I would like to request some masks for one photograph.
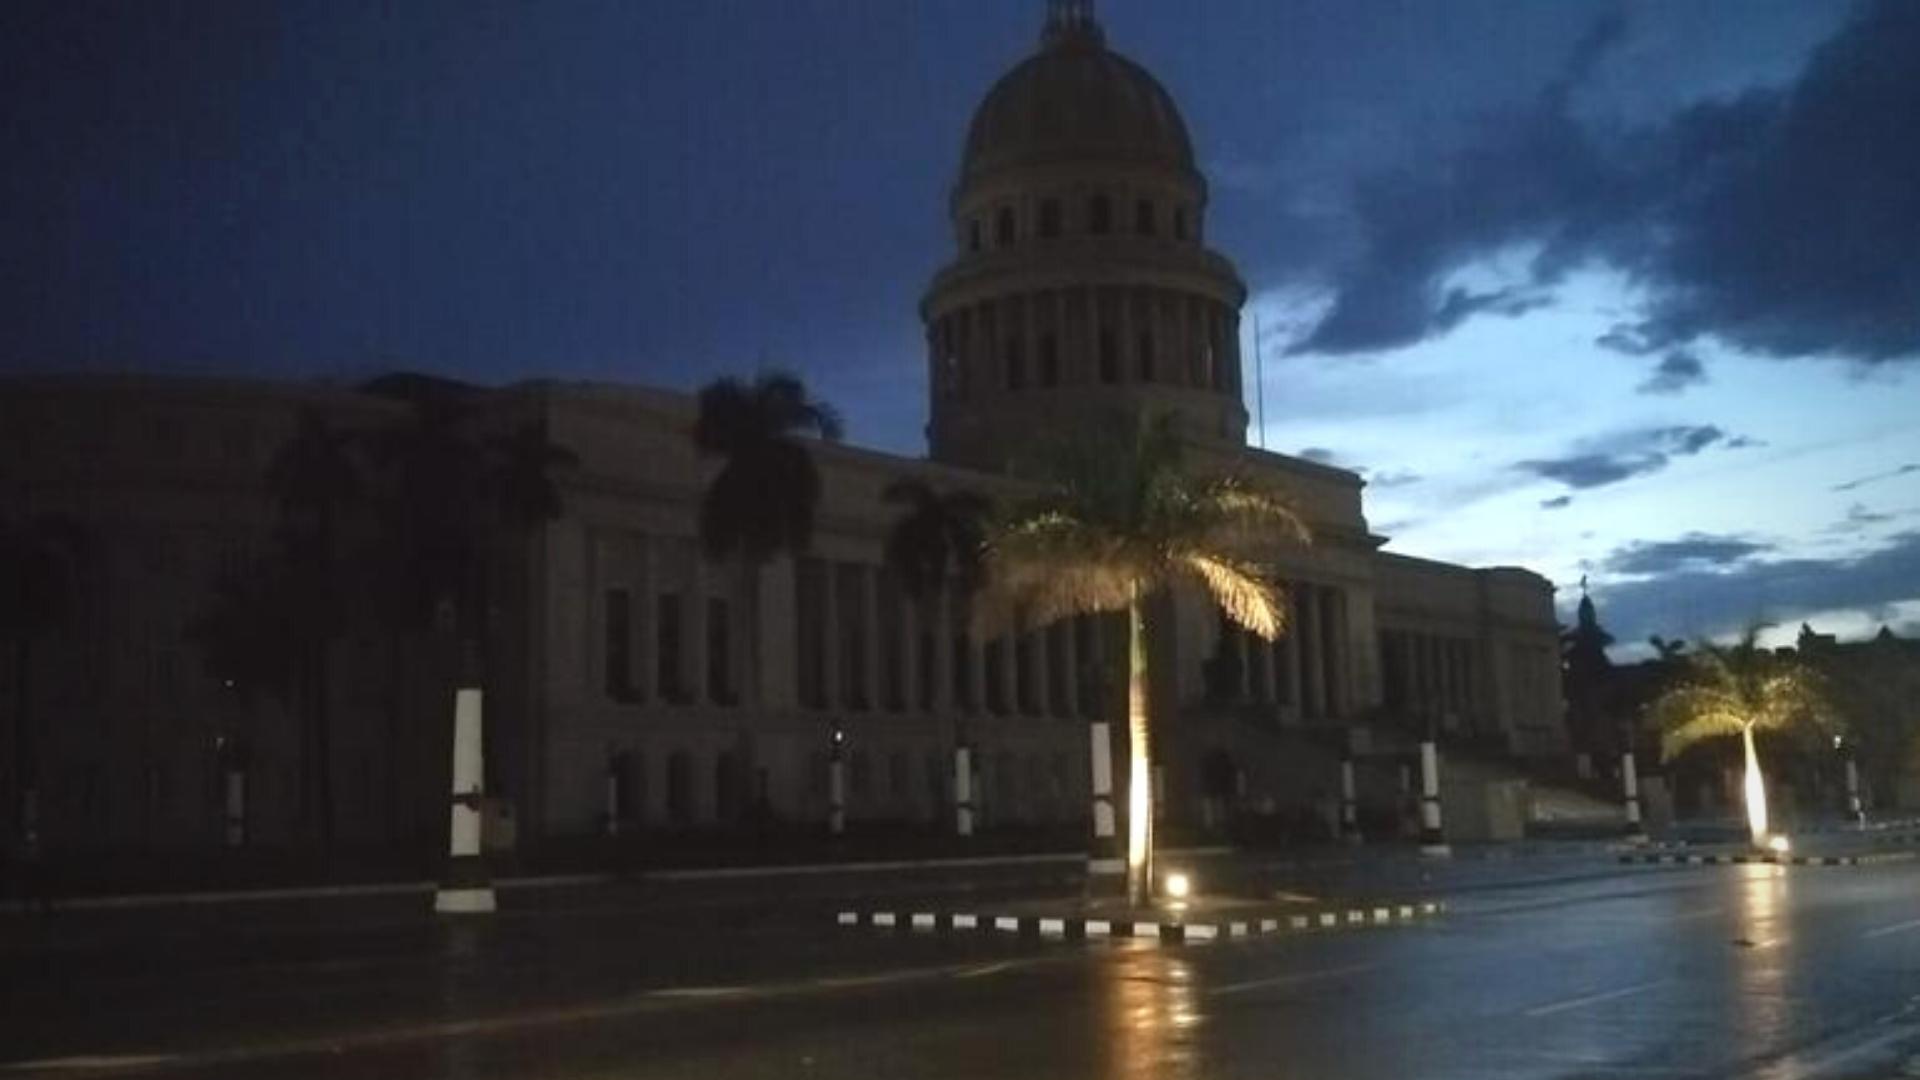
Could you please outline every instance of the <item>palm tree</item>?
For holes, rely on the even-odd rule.
[[[1147,614],[1151,601],[1177,581],[1197,581],[1232,621],[1268,641],[1282,633],[1290,612],[1260,560],[1278,548],[1309,541],[1307,526],[1282,498],[1228,475],[1203,476],[1184,469],[1181,444],[1168,415],[1139,421],[1094,425],[1044,451],[1029,470],[1042,490],[990,528],[986,543],[988,617],[1008,626],[1017,612],[1034,626],[1079,613],[1126,611],[1129,630],[1128,726],[1130,767],[1128,805],[1128,895],[1133,904],[1145,903],[1152,892],[1152,727]]]
[[[700,390],[692,438],[700,454],[724,459],[702,498],[699,525],[702,547],[713,562],[738,555],[747,566],[760,567],[780,553],[800,553],[809,547],[821,491],[820,475],[802,438],[809,435],[836,442],[844,432],[837,412],[829,404],[813,399],[796,376],[778,371],[761,374],[750,384],[733,377],[720,378]]]
[[[89,546],[84,529],[70,517],[49,514],[0,522],[0,636],[13,648],[15,693],[13,762],[15,807],[23,834],[32,830],[37,776],[30,676],[33,646],[39,638],[65,624],[71,615],[77,590],[76,567]]]
[[[917,477],[900,477],[888,484],[881,495],[884,502],[904,508],[891,526],[885,543],[884,558],[907,597],[921,609],[923,625],[932,627],[925,647],[934,650],[944,648],[949,627],[933,627],[939,597],[951,581],[961,604],[968,603],[980,587],[984,570],[982,559],[986,522],[992,506],[989,498],[967,490],[938,491]]]
[[[1704,642],[1686,658],[1687,666],[1679,681],[1652,703],[1647,716],[1651,725],[1661,733],[1662,760],[1670,760],[1689,747],[1708,739],[1738,734],[1744,751],[1744,794],[1751,840],[1758,847],[1767,843],[1769,826],[1765,784],[1755,746],[1756,732],[1789,730],[1801,726],[1831,728],[1835,723],[1822,681],[1814,670],[1797,658],[1762,648],[1756,643],[1761,626],[1750,626],[1736,644],[1727,647]]]

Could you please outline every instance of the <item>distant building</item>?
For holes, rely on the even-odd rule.
[[[1293,631],[1271,646],[1230,628],[1199,595],[1176,595],[1160,661],[1168,816],[1192,820],[1206,791],[1202,762],[1231,762],[1237,797],[1255,805],[1303,806],[1333,787],[1332,753],[1403,754],[1418,729],[1489,752],[1538,757],[1566,752],[1552,585],[1524,568],[1469,568],[1386,553],[1365,518],[1357,473],[1247,447],[1238,317],[1246,292],[1231,262],[1208,246],[1207,189],[1172,97],[1142,68],[1110,50],[1082,4],[1056,4],[1038,51],[997,82],[975,113],[949,209],[955,251],[922,300],[930,394],[929,461],[830,444],[816,449],[827,487],[812,552],[752,575],[698,557],[694,511],[711,467],[693,454],[689,396],[644,387],[534,381],[482,393],[484,424],[536,423],[582,462],[561,478],[565,515],[524,545],[494,552],[500,610],[487,712],[491,784],[515,809],[521,842],[599,831],[610,769],[622,779],[626,821],[654,827],[723,825],[757,809],[791,822],[825,818],[829,726],[848,733],[850,820],[947,821],[951,748],[963,738],[977,749],[986,823],[1070,823],[1087,818],[1087,717],[1115,711],[1115,640],[1106,620],[1083,618],[988,643],[967,639],[956,604],[909,605],[880,557],[893,512],[879,497],[891,479],[914,473],[941,490],[1006,491],[1005,456],[1027,433],[1088,411],[1171,411],[1202,459],[1287,491],[1309,519],[1316,541],[1278,564],[1297,615]],[[250,844],[288,841],[300,821],[300,733],[277,705],[237,700],[209,679],[184,632],[220,566],[240,564],[266,544],[272,518],[260,470],[307,406],[358,428],[396,422],[403,407],[376,393],[282,383],[77,375],[0,382],[0,485],[22,512],[73,514],[101,540],[82,569],[78,618],[35,651],[32,714],[38,718],[43,829],[49,842],[77,847],[206,845],[222,842],[221,747],[246,733]],[[338,645],[332,755],[342,843],[415,841],[445,830],[447,703],[437,697],[448,658],[361,633]],[[19,673],[2,660],[9,713]]]

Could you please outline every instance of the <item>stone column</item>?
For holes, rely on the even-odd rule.
[[[984,715],[987,711],[986,682],[986,657],[987,647],[977,630],[970,627],[966,638],[969,660],[967,675],[974,712]]]
[[[634,589],[639,645],[639,681],[643,689],[650,687],[652,700],[660,702],[663,692],[659,677],[659,645],[658,562],[655,538],[647,534],[639,534],[634,541],[637,570]]]
[[[1319,602],[1315,585],[1303,584],[1297,587],[1301,630],[1300,650],[1303,681],[1302,708],[1304,716],[1318,719],[1326,716],[1324,645],[1320,638]]]
[[[1073,616],[1061,621],[1061,675],[1064,681],[1061,695],[1067,717],[1077,717],[1081,715],[1079,696],[1080,683],[1079,668],[1080,661],[1078,643],[1081,616]]]
[[[753,631],[758,652],[751,666],[758,703],[765,709],[779,711],[793,708],[797,702],[796,686],[798,629],[795,601],[796,562],[792,556],[780,555],[763,567],[755,580],[757,596]]]
[[[1336,674],[1338,713],[1344,716],[1353,714],[1356,695],[1355,678],[1355,652],[1351,638],[1351,625],[1349,608],[1350,596],[1344,589],[1329,589],[1329,597],[1331,604],[1333,631],[1337,659]]]
[[[1137,358],[1135,354],[1134,329],[1132,315],[1132,288],[1123,286],[1116,289],[1118,304],[1116,323],[1117,329],[1117,355],[1119,370],[1119,382],[1125,384],[1137,382]]]
[[[822,706],[828,710],[838,709],[842,705],[841,690],[843,680],[840,633],[838,615],[838,594],[836,565],[831,559],[821,559],[823,587],[821,593]]]
[[[709,670],[708,609],[706,590],[706,562],[696,540],[683,544],[688,567],[686,581],[684,662],[691,668],[691,677],[688,681],[689,701],[696,706],[709,701],[708,674]]]
[[[881,661],[880,632],[881,634],[879,572],[877,566],[859,565],[856,569],[862,592],[864,629],[862,637],[864,660],[862,673],[868,710],[878,712],[882,707],[882,690],[884,683],[880,673]]]
[[[1305,707],[1302,643],[1304,622],[1299,604],[1299,588],[1289,583],[1287,587],[1294,603],[1293,618],[1283,642],[1284,656],[1287,671],[1288,703],[1293,707],[1296,717],[1304,717]]]
[[[929,669],[928,677],[932,680],[932,698],[934,710],[943,714],[952,710],[954,705],[952,664],[954,639],[950,599],[951,589],[943,582],[929,600],[928,627],[931,644],[930,654],[927,658]]]
[[[1033,690],[1034,706],[1033,716],[1042,717],[1051,715],[1050,696],[1050,627],[1034,627],[1027,632],[1031,670],[1030,682]]]

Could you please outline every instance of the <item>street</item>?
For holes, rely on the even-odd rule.
[[[1195,946],[1043,942],[996,934],[914,935],[832,926],[835,903],[890,894],[928,905],[1070,889],[1070,868],[1054,865],[965,875],[865,875],[511,890],[492,920],[434,922],[417,896],[0,917],[0,1074],[9,1075],[524,1077],[1793,1077],[1894,1075],[1920,1042],[1920,863],[1850,868],[1625,867],[1593,854],[1441,868],[1416,886],[1449,900],[1449,914],[1428,923]],[[1236,873],[1301,890],[1315,870],[1239,867]],[[1354,896],[1369,874],[1348,872],[1340,894]]]

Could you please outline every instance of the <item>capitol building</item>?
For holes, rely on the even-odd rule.
[[[1273,568],[1294,608],[1288,632],[1270,644],[1229,625],[1199,591],[1174,593],[1154,644],[1163,812],[1171,823],[1210,824],[1222,803],[1274,812],[1313,807],[1337,787],[1340,758],[1358,762],[1363,802],[1395,809],[1419,733],[1436,732],[1448,761],[1515,762],[1567,755],[1552,584],[1526,568],[1461,566],[1390,553],[1368,523],[1359,474],[1249,446],[1240,321],[1247,290],[1208,219],[1208,186],[1176,102],[1152,75],[1111,48],[1084,3],[1054,3],[1036,49],[990,87],[971,118],[947,206],[952,252],[923,292],[924,362],[928,393],[925,459],[824,442],[810,446],[825,485],[810,551],[756,568],[703,560],[697,533],[699,499],[718,464],[694,452],[692,396],[640,385],[538,381],[474,390],[476,424],[536,427],[579,460],[557,474],[562,515],[498,552],[486,714],[489,787],[521,846],[614,830],[724,829],[751,818],[799,825],[827,821],[832,732],[844,737],[846,821],[952,829],[954,747],[971,746],[981,828],[1072,827],[1089,819],[1088,722],[1123,728],[1124,671],[1112,620],[1087,616],[976,641],[954,596],[910,600],[882,558],[898,510],[881,493],[900,477],[991,497],[1019,492],[1008,462],[1030,436],[1074,416],[1171,414],[1196,466],[1231,471],[1289,497],[1313,533]],[[29,513],[69,515],[90,533],[71,618],[35,645],[30,674],[0,656],[0,712],[33,716],[39,826],[50,846],[163,850],[229,843],[226,745],[245,733],[247,844],[289,844],[299,836],[303,742],[286,708],[270,699],[237,703],[207,674],[188,629],[218,573],[263,551],[274,527],[264,468],[307,409],[346,429],[401,423],[406,406],[380,390],[237,379],[75,375],[0,379],[0,492]],[[396,658],[385,642],[348,632],[333,646],[330,753],[337,838],[347,844],[424,843],[445,833],[451,687],[429,649]]]

